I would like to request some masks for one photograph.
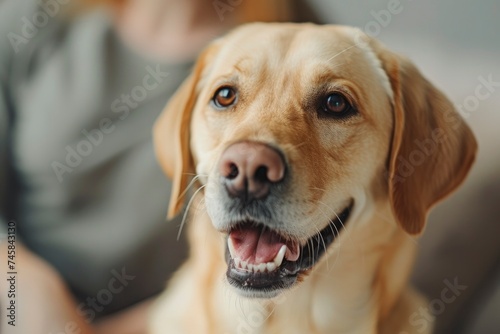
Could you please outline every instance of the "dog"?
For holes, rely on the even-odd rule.
[[[414,333],[431,332],[431,323],[416,328],[409,317],[427,301],[407,284],[416,251],[415,236],[422,234],[429,209],[450,194],[463,182],[475,159],[477,145],[473,134],[446,97],[422,76],[409,60],[390,51],[378,41],[355,28],[343,26],[277,23],[273,24],[255,23],[240,27],[209,45],[201,54],[192,73],[181,86],[155,124],[154,133],[155,150],[161,166],[173,182],[168,216],[172,217],[181,212],[190,193],[188,233],[190,257],[169,283],[168,289],[158,299],[150,320],[151,333]]]

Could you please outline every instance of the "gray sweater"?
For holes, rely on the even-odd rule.
[[[129,305],[162,291],[168,278],[185,256],[184,242],[175,240],[180,221],[165,221],[170,184],[159,168],[153,152],[151,130],[154,122],[169,98],[187,74],[192,63],[170,65],[146,60],[123,45],[112,30],[110,20],[104,12],[89,13],[68,22],[53,14],[61,11],[63,5],[41,8],[36,6],[34,0],[7,0],[0,5],[0,238],[4,238],[6,223],[13,220],[17,226],[17,239],[56,267],[81,303],[80,312],[91,320]],[[90,304],[88,300],[96,299],[97,305]]]

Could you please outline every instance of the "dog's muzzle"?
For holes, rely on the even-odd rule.
[[[291,237],[278,228],[280,224],[272,224],[277,198],[286,192],[288,171],[284,156],[279,150],[264,143],[244,141],[230,145],[223,153],[219,162],[219,171],[221,183],[226,192],[227,204],[224,209],[229,217],[245,217],[240,221],[232,222],[226,231],[227,235],[227,244],[226,259],[228,264],[227,275],[229,283],[245,296],[268,298],[275,296],[282,290],[291,287],[298,279],[299,275],[311,269],[328,249],[328,247],[339,234],[348,219],[353,205],[352,201],[341,213],[330,221],[323,230],[306,241]]]

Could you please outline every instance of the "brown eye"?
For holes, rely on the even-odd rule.
[[[334,93],[327,96],[324,102],[324,106],[323,107],[324,111],[330,115],[339,117],[348,114],[352,107],[346,98],[342,95],[338,93]]]
[[[220,87],[216,92],[212,100],[215,106],[219,108],[226,108],[234,104],[236,100],[236,92],[234,88],[230,87]]]

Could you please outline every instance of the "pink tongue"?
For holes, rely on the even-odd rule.
[[[257,264],[269,262],[272,262],[275,257],[278,253],[280,249],[285,243],[280,237],[279,235],[268,230],[263,231],[262,229],[255,227],[246,227],[232,231],[229,236],[232,240],[235,252],[234,256],[250,263]]]

